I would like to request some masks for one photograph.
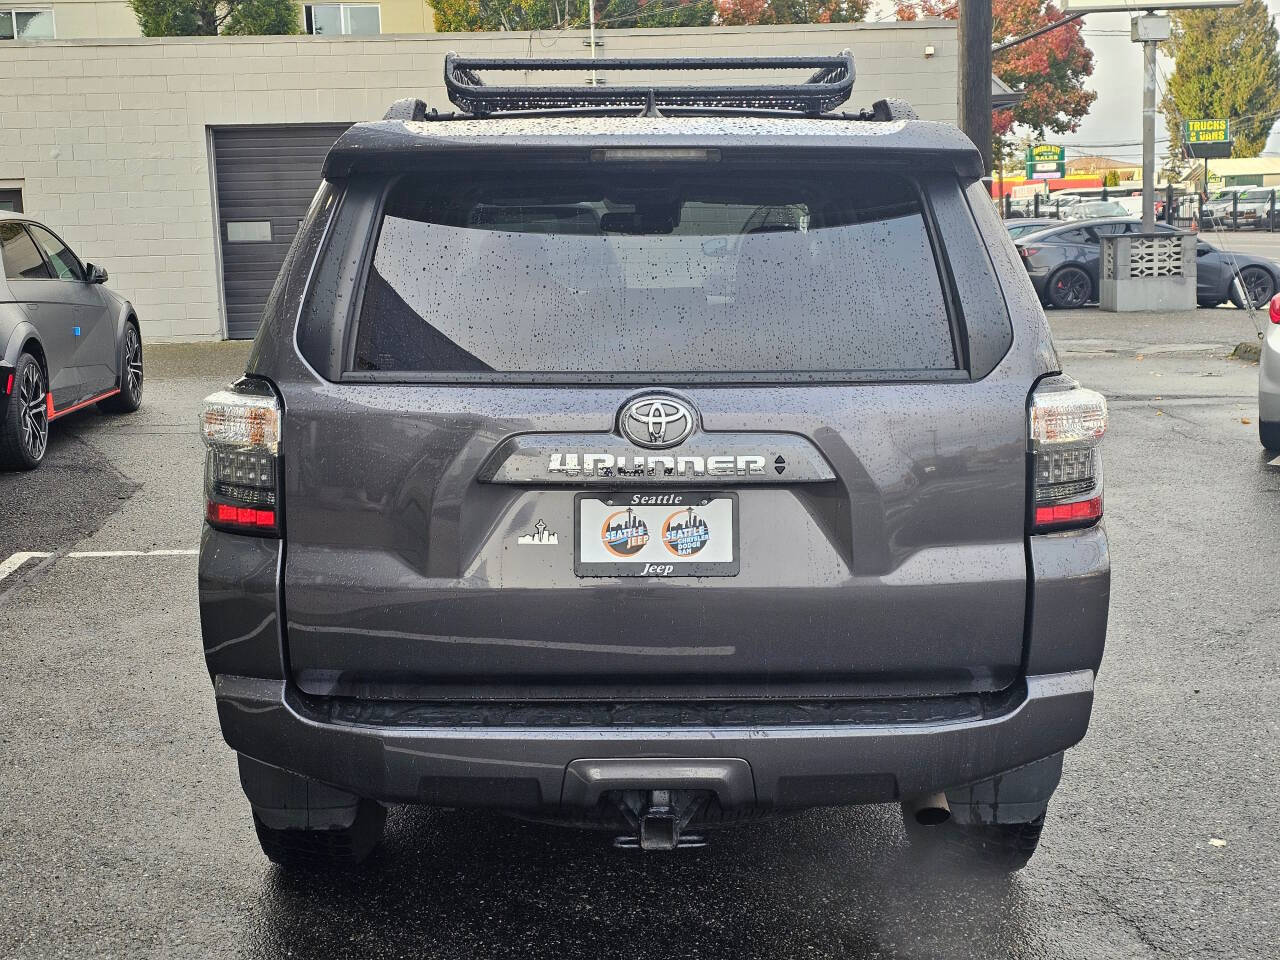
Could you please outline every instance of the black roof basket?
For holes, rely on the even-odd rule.
[[[472,58],[450,53],[445,56],[445,85],[451,102],[476,117],[500,113],[565,109],[634,108],[653,113],[661,107],[786,111],[818,116],[848,100],[856,76],[852,52],[846,49],[837,56],[792,57],[551,59],[527,58]],[[568,71],[770,71],[815,69],[806,82],[723,85],[668,84],[603,86],[599,85],[486,85],[478,74],[483,71],[559,72]]]

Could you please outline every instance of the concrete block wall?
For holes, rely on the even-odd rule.
[[[443,57],[447,51],[496,56],[583,56],[583,32],[431,35],[417,37],[326,38],[318,37],[186,38],[6,43],[0,66],[0,187],[20,186],[26,211],[54,228],[85,259],[108,267],[112,287],[135,302],[149,340],[211,339],[223,336],[208,131],[215,126],[349,122],[379,118],[393,99],[417,95],[441,110],[450,109],[442,84]],[[926,119],[955,122],[957,53],[953,22],[607,31],[601,56],[818,54],[852,48],[857,62],[857,80],[850,110],[885,96],[906,96]]]

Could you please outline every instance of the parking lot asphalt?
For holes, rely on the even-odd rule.
[[[1114,574],[1111,626],[1090,736],[1070,754],[1040,852],[1027,869],[1006,882],[921,874],[907,856],[896,808],[819,811],[715,834],[708,848],[655,856],[613,850],[606,837],[472,813],[395,809],[381,851],[356,875],[293,879],[272,868],[257,849],[231,752],[221,743],[200,649],[193,554],[200,526],[201,449],[194,430],[198,401],[243,365],[243,344],[152,349],[143,410],[123,419],[88,412],[55,424],[49,462],[37,474],[0,474],[0,564],[17,551],[53,553],[23,561],[0,584],[0,957],[451,957],[1017,958],[1274,957],[1280,937],[1280,843],[1272,822],[1280,773],[1276,558],[1280,475],[1256,442],[1256,365],[1228,357],[1233,346],[1254,333],[1247,314],[1227,308],[1173,316],[1109,315],[1093,310],[1050,314],[1066,370],[1111,399],[1112,427],[1104,449]]]
[[[1207,230],[1202,233],[1204,239],[1226,250],[1266,257],[1280,262],[1280,231],[1271,231],[1250,229],[1238,230]]]

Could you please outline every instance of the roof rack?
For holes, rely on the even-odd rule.
[[[855,63],[850,49],[836,56],[796,57],[551,59],[545,58],[472,58],[446,54],[443,79],[451,102],[476,117],[530,110],[633,107],[653,116],[662,106],[773,110],[815,115],[829,111],[849,98],[855,77]],[[590,85],[486,85],[478,73],[485,71],[549,72],[588,71],[728,71],[808,69],[816,70],[804,83],[764,83],[731,85],[653,84],[608,86]]]

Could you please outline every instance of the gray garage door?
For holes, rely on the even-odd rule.
[[[319,183],[324,155],[348,125],[264,127],[218,130],[214,132],[214,159],[228,335],[234,339],[249,339],[256,334],[265,303],[297,228]]]

